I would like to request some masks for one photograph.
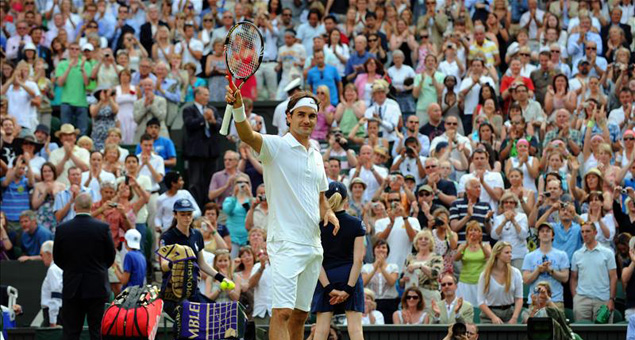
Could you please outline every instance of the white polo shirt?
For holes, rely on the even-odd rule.
[[[114,183],[116,178],[113,174],[102,169],[99,175],[99,180],[93,177],[87,186],[86,183],[90,175],[89,170],[82,173],[81,181],[82,185],[87,187],[93,191],[93,196],[95,200],[101,200],[101,182],[110,181]]]
[[[307,149],[297,141],[293,135],[289,133],[282,137],[273,135],[263,135],[263,144],[258,158],[263,164],[263,176],[269,204],[269,220],[267,242],[288,241],[299,244],[321,247],[319,224],[320,219],[319,198],[320,193],[328,190],[328,182],[324,169],[322,157],[319,151],[313,147]]]
[[[160,184],[156,181],[147,165],[141,165],[141,167],[138,174],[146,176],[151,180],[151,192],[157,192],[160,188]],[[152,165],[156,172],[165,175],[164,161],[162,157],[154,153],[152,153],[149,163]],[[142,164],[141,160],[142,158],[142,154],[138,154],[137,156],[139,160],[140,164]]]

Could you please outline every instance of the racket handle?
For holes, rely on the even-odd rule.
[[[220,131],[220,134],[225,136],[228,134],[229,126],[232,115],[232,106],[228,104],[226,107]],[[246,79],[237,87],[237,91],[241,91],[240,90],[245,83]]]
[[[222,122],[221,128],[220,130],[220,134],[225,136],[228,134],[229,126],[232,115],[232,107],[228,104],[227,103],[226,107]]]

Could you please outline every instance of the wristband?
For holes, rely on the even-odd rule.
[[[591,120],[587,122],[587,127],[590,128],[594,127],[595,126],[595,122]]]
[[[219,282],[223,282],[223,281],[225,278],[225,276],[220,273],[216,273],[218,274],[215,274],[214,279],[218,281]]]
[[[325,286],[324,287],[324,293],[328,294],[334,290],[334,288],[331,283],[330,283]]]
[[[351,286],[347,284],[344,288],[344,291],[350,295],[351,297],[354,291],[355,287],[351,287]]]
[[[238,123],[242,122],[246,120],[246,116],[244,110],[244,106],[239,107],[241,108],[234,108],[232,109],[234,121],[237,123]]]

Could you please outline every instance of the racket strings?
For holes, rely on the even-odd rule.
[[[233,75],[237,78],[246,78],[253,74],[259,65],[259,51],[263,48],[259,34],[253,26],[242,25],[234,31],[230,37],[230,43],[227,50],[228,56],[228,66]]]

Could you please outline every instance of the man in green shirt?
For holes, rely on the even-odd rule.
[[[86,62],[85,58],[80,58],[80,46],[76,43],[71,43],[68,48],[69,52],[69,59],[60,62],[56,68],[57,85],[62,87],[61,104],[61,123],[64,124],[68,123],[80,128],[80,135],[86,135],[88,127],[88,105],[86,97],[86,87],[90,82],[89,76],[92,70],[92,64]]]

